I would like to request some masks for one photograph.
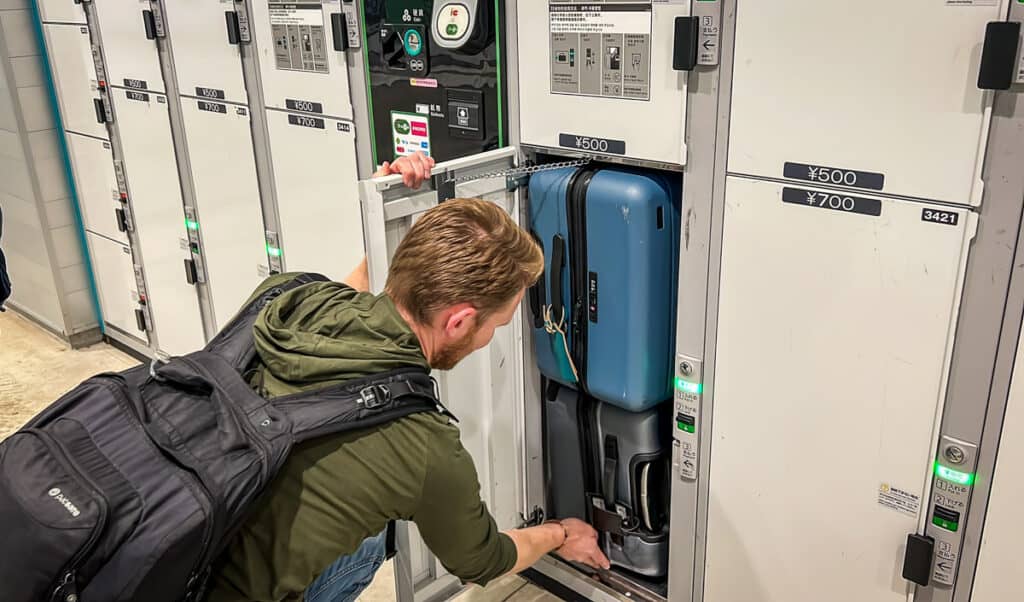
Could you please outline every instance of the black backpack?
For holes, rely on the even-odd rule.
[[[11,284],[7,270],[6,259],[1,247],[0,250],[0,312],[5,311],[4,304],[6,300],[10,297],[12,291]],[[3,225],[3,220],[2,207],[0,207],[0,241],[2,241]]]
[[[255,393],[242,376],[255,357],[252,327],[261,308],[285,290],[325,277],[304,273],[245,307],[203,350],[160,363],[92,377],[62,397],[0,445],[0,597],[4,602],[39,601],[79,602],[135,600],[152,602],[202,599],[212,563],[284,463],[295,443],[317,437],[381,424],[417,412],[442,411],[430,374],[418,369],[399,370],[308,393],[266,399]]]

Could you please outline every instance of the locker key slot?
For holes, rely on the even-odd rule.
[[[236,45],[240,44],[241,38],[240,26],[237,12],[232,11],[225,11],[225,18],[229,44]]]
[[[155,40],[157,36],[155,19],[153,11],[148,9],[142,11],[142,15],[144,24],[146,38],[150,40]]]
[[[1007,90],[1012,86],[1016,74],[1017,56],[1020,38],[1021,22],[992,22],[987,25],[978,80],[978,88],[985,90]]]
[[[349,49],[348,30],[344,13],[332,13],[331,16],[333,44],[334,50],[340,52],[344,52]]]

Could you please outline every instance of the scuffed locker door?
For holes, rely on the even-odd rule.
[[[336,280],[342,280],[363,258],[363,233],[357,187],[358,178],[355,151],[355,130],[350,122],[268,110],[267,114],[271,157],[276,193],[280,232],[279,241],[285,267],[290,271],[316,271]]]
[[[525,510],[523,372],[521,316],[518,312],[512,323],[496,330],[491,344],[474,353],[449,372],[435,372],[443,403],[458,417],[462,443],[473,459],[480,480],[482,497],[501,530],[518,527]],[[382,292],[386,280],[390,258],[415,219],[441,200],[428,182],[422,190],[411,190],[403,186],[400,175],[360,182],[360,196],[367,237],[367,254],[372,292]],[[446,599],[461,588],[461,582],[446,571],[426,547],[412,523],[400,523],[398,534],[399,553],[395,568],[399,600],[406,602]],[[432,173],[441,179],[466,177],[508,169],[514,165],[517,149],[506,148],[438,164]],[[507,190],[505,177],[500,176],[454,184],[452,197],[476,197],[497,203],[515,217],[519,217],[518,194]]]
[[[148,290],[148,301],[159,350],[170,355],[180,355],[199,349],[205,342],[196,289],[186,279],[186,263],[192,256],[188,243],[180,185],[171,134],[166,96],[129,90],[114,89],[111,94],[121,144],[128,194],[140,248],[141,262]]]
[[[986,513],[971,602],[1005,602],[1024,599],[1024,581],[1017,577],[1020,567],[1019,543],[1024,537],[1024,527],[1019,516],[1021,501],[1024,497],[1024,338],[1020,339],[1016,353],[1016,358],[999,445],[991,492]]]
[[[181,94],[214,100],[225,100],[244,104],[248,102],[243,76],[239,46],[241,37],[235,7],[244,3],[233,0],[170,0],[164,3],[167,28],[173,50],[176,76]]]
[[[158,55],[157,37],[162,36],[163,23],[159,16],[160,11],[148,0],[94,0],[94,4],[101,36],[108,83],[114,86],[160,92],[166,91]]]
[[[86,24],[86,16],[82,5],[81,0],[36,0],[40,15],[41,20],[45,23],[50,22],[70,24]]]
[[[89,30],[85,25],[56,24],[44,24],[43,29],[60,108],[61,117],[65,130],[105,139],[109,137],[93,59]]]
[[[121,201],[113,164],[111,146],[109,142],[69,132],[66,137],[69,156],[73,170],[80,211],[82,215],[85,229],[128,246],[127,230],[129,223],[129,216],[126,210],[126,204]]]
[[[305,0],[282,2],[258,0],[251,3],[252,9],[251,21],[256,43],[265,103],[267,107],[316,113],[346,119],[353,119],[347,71],[348,59],[344,44],[347,36],[342,17],[343,13],[339,0]]]
[[[99,293],[104,322],[124,333],[146,343],[146,332],[139,329],[135,311],[139,308],[138,295],[132,258],[129,247],[99,235],[89,232],[87,236],[91,262]]]
[[[268,270],[263,218],[254,160],[249,115],[246,108],[203,100],[182,98],[181,102],[197,212],[197,225],[202,242],[207,281],[212,299],[215,325],[218,330],[231,319],[265,276]]]
[[[981,199],[980,167],[991,111],[991,94],[977,89],[980,61],[987,23],[1006,18],[1000,0],[937,1],[933,0],[867,0],[851,3],[810,0],[783,0],[772,2],[741,2],[738,8],[728,170],[733,173],[762,177],[789,178],[864,189],[872,193],[977,205]]]
[[[915,586],[901,578],[907,534],[923,530],[933,465],[932,459],[969,245],[976,227],[976,215],[967,210],[732,177],[727,179],[713,397],[704,602],[818,602],[905,602]]]

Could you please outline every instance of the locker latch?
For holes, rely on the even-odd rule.
[[[196,263],[193,259],[185,259],[184,264],[186,275],[187,284],[194,285],[198,282],[198,271]]]
[[[332,31],[333,47],[335,51],[344,52],[349,49],[349,34],[346,16],[344,13],[332,13],[331,16]]]
[[[129,232],[129,224],[126,211],[124,208],[116,208],[115,211],[115,216],[117,228],[120,232]]]
[[[691,71],[698,65],[698,40],[700,36],[698,17],[688,16],[686,17],[676,17],[674,24],[674,37],[672,61],[672,68],[677,71]]]
[[[1013,84],[1015,79],[1017,66],[1017,58],[1020,40],[1021,22],[992,22],[987,25],[978,80],[978,88],[986,90],[1008,90]]]
[[[148,322],[145,310],[140,307],[134,311],[136,320],[137,329],[143,332],[148,332]]]
[[[903,578],[925,588],[929,585],[933,559],[934,545],[934,539],[926,535],[912,534],[908,535],[902,574]]]

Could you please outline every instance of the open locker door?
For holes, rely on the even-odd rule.
[[[518,527],[525,507],[522,368],[522,318],[517,314],[512,323],[497,330],[490,345],[472,354],[450,372],[435,372],[443,403],[458,419],[463,444],[472,456],[480,479],[482,497],[501,530]],[[428,181],[419,191],[404,187],[400,175],[360,182],[360,192],[371,287],[376,294],[382,291],[387,278],[389,262],[400,241],[419,215],[448,198],[476,197],[497,203],[519,221],[518,194],[508,190],[503,171],[514,167],[517,151],[513,148],[506,148],[438,164],[433,171],[433,186]],[[398,599],[402,602],[443,600],[462,587],[460,580],[447,572],[425,546],[413,524],[400,523],[398,527],[398,554],[395,565]]]

